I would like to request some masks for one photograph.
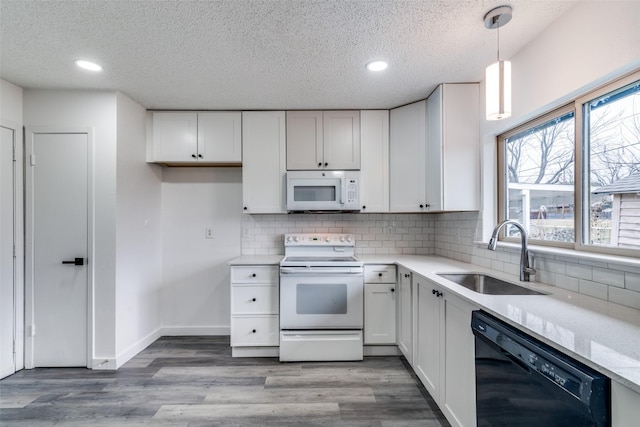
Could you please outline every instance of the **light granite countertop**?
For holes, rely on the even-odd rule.
[[[640,311],[552,286],[535,283],[520,282],[516,276],[437,256],[382,255],[378,256],[360,255],[360,259],[366,264],[397,264],[436,283],[441,288],[490,313],[556,349],[608,376],[613,380],[640,394]],[[487,295],[474,292],[441,277],[436,274],[448,272],[480,272],[544,292],[549,295]],[[283,255],[270,256],[245,256],[229,261],[228,265],[250,265],[265,264],[278,265]]]

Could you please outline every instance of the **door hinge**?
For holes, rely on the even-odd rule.
[[[15,142],[12,148],[13,148],[13,162],[16,162],[16,149]]]

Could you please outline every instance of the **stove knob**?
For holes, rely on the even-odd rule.
[[[329,238],[331,237],[327,236],[325,238],[325,242],[329,243],[331,239]]]
[[[286,241],[287,243],[291,242],[292,239],[291,236],[287,236]]]
[[[341,241],[339,242],[344,242],[345,241],[345,237],[344,236],[340,236],[339,240]]]
[[[295,242],[298,242],[299,240],[299,236],[294,236],[294,238],[293,238]]]
[[[349,234],[346,238],[347,242],[351,242],[352,240],[352,236],[350,235]]]

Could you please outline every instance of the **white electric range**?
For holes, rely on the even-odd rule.
[[[364,283],[363,263],[355,257],[355,242],[352,234],[324,234],[285,234],[285,257],[280,264],[280,361],[363,360],[363,305]]]

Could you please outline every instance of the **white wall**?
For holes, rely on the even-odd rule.
[[[117,365],[118,367],[160,336],[162,322],[160,310],[161,304],[162,271],[161,228],[161,192],[162,170],[161,166],[146,163],[146,109],[119,92],[116,96],[117,106],[116,227],[116,347]]]
[[[21,144],[23,132],[23,89],[0,78],[0,125],[7,128],[14,130],[17,144]],[[19,203],[23,197],[23,163],[22,150],[16,150],[15,177],[15,198],[18,202],[15,207],[15,235],[16,255],[15,262],[17,266],[22,266],[24,262],[24,238],[23,203]],[[17,268],[15,272],[15,286],[16,294],[15,298],[16,308],[15,318],[16,348],[16,371],[24,368],[24,324],[22,320],[24,316],[24,268]]]
[[[93,166],[94,186],[94,222],[93,249],[94,259],[90,261],[93,277],[93,308],[94,314],[93,337],[93,360],[113,359],[115,355],[115,331],[116,220],[116,93],[109,92],[24,90],[24,126],[71,127],[92,127],[94,131],[94,162]]]
[[[230,322],[230,282],[228,260],[240,255],[240,224],[242,213],[242,185],[240,168],[164,168],[163,172],[162,197],[163,296],[162,301],[163,335],[205,334],[228,334]],[[205,239],[205,229],[211,226],[213,233],[213,239]]]

